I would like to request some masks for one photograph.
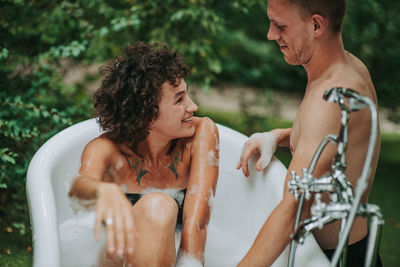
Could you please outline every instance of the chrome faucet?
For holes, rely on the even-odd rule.
[[[366,255],[365,266],[374,266],[376,259],[381,229],[384,222],[383,217],[378,206],[371,204],[360,204],[361,198],[368,185],[368,180],[371,170],[371,164],[375,147],[378,127],[377,118],[377,113],[375,105],[369,98],[360,95],[351,89],[337,88],[331,88],[325,92],[323,98],[327,101],[339,104],[341,111],[341,127],[338,135],[330,134],[324,138],[314,155],[309,167],[302,170],[302,176],[297,175],[295,171],[291,170],[291,178],[288,182],[289,190],[299,202],[294,231],[291,236],[292,240],[288,266],[294,266],[295,255],[297,244],[302,244],[307,236],[317,229],[321,229],[326,225],[334,221],[341,220],[341,228],[339,234],[339,241],[331,262],[331,266],[336,267],[339,262],[342,267],[346,265],[347,242],[355,216],[361,216],[370,218],[369,236]],[[348,180],[346,174],[346,152],[348,140],[348,121],[351,113],[367,107],[371,112],[371,131],[368,148],[361,176],[358,180],[355,193],[352,185]],[[329,142],[336,143],[337,147],[337,152],[334,158],[330,173],[318,178],[313,176],[314,169],[324,149]],[[315,194],[314,202],[311,208],[311,217],[300,222],[304,199],[310,200],[312,194]],[[321,202],[321,193],[327,193],[329,197],[329,203]]]

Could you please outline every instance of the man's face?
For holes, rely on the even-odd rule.
[[[285,60],[288,64],[295,65],[304,65],[310,60],[312,52],[312,26],[311,21],[305,21],[301,16],[297,7],[293,5],[289,4],[287,0],[268,0],[267,14],[270,21],[270,25],[267,37],[269,40],[273,40],[277,42],[281,51],[284,55]]]
[[[172,139],[192,136],[195,132],[195,128],[193,124],[192,117],[194,112],[197,111],[197,106],[190,98],[187,91],[187,85],[183,78],[181,79],[179,84],[176,88],[168,82],[164,82],[161,89],[161,99],[159,105],[159,111],[158,118],[153,123],[151,130],[155,133],[160,134],[168,139]]]

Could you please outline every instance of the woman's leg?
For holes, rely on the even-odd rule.
[[[144,266],[148,267],[157,266],[173,266],[176,257],[175,246],[175,231],[178,208],[176,201],[171,197],[164,193],[151,193],[144,196],[133,206],[133,210],[135,221],[135,229],[134,252],[132,257],[126,259],[128,266]]]

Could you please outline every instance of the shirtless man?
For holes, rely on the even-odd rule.
[[[99,254],[99,266],[190,266],[203,266],[204,251],[207,232],[206,228],[210,217],[210,202],[214,196],[218,174],[218,130],[214,122],[206,118],[193,117],[197,107],[188,94],[188,87],[184,79],[189,70],[180,56],[163,46],[139,43],[134,46],[127,45],[124,55],[109,63],[103,70],[107,75],[94,97],[98,120],[104,134],[89,142],[82,153],[80,171],[72,186],[69,196],[81,200],[92,200],[95,204],[95,237],[100,240],[102,223],[105,225],[107,243],[105,252]],[[176,241],[180,242],[181,252],[176,260]]]
[[[377,104],[377,96],[367,68],[359,59],[344,49],[341,34],[341,26],[345,11],[345,0],[268,0],[267,14],[270,21],[270,25],[267,37],[278,44],[286,62],[292,65],[302,65],[306,71],[308,80],[304,96],[291,129],[276,129],[266,133],[259,133],[252,135],[245,145],[237,169],[241,167],[245,175],[249,177],[248,159],[254,153],[260,155],[255,165],[258,171],[267,166],[277,146],[290,147],[292,158],[288,169],[301,173],[302,168],[308,167],[317,148],[325,136],[338,133],[340,126],[340,107],[335,103],[327,103],[322,97],[325,91],[333,87],[351,88],[360,94],[370,98]],[[289,243],[293,230],[298,203],[287,189],[287,182],[291,177],[288,171],[286,178],[283,198],[266,221],[247,254],[238,266],[270,266]],[[349,131],[347,154],[347,175],[354,188],[361,173],[369,141],[370,131],[370,116],[367,108],[351,114],[348,127]],[[349,239],[348,258],[348,266],[363,266],[364,254],[356,251],[360,246],[365,254],[365,244],[368,233],[366,218],[356,217]],[[338,242],[339,222],[334,222],[315,232],[314,237],[327,256],[331,258]],[[319,177],[330,169],[333,158],[336,152],[336,146],[330,143],[320,157],[313,176]],[[380,149],[380,134],[378,136],[369,185],[361,201],[367,202],[369,191],[373,182]],[[310,217],[310,207],[313,201],[307,201],[302,218]]]

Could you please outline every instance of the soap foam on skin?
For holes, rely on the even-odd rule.
[[[80,199],[74,196],[72,196],[68,198],[70,206],[72,209],[74,215],[77,215],[77,213],[82,212],[84,212],[94,210],[94,209],[96,205],[96,199],[92,199],[88,200]],[[69,188],[71,188],[76,179],[79,177],[79,173],[74,176],[76,178],[70,181],[68,189]]]
[[[214,194],[212,189],[210,189],[209,194],[208,204],[210,211],[210,215],[212,211],[214,206],[214,198],[215,200]]]
[[[216,127],[212,127],[212,132],[214,136],[216,145],[215,147],[218,152],[219,150],[219,139],[216,131],[217,129]],[[210,119],[209,120],[212,122]]]
[[[120,170],[123,166],[124,161],[122,161],[124,160],[120,157],[117,162],[116,165],[115,170],[116,168],[116,171]]]
[[[198,188],[195,184],[194,187],[193,185],[191,189],[188,194],[188,195],[192,195],[197,193],[198,192]]]
[[[86,200],[82,200],[75,197],[69,197],[69,202],[74,214],[76,215],[78,212],[85,211],[94,210],[94,208],[96,205],[96,199]]]
[[[208,152],[208,164],[210,167],[219,166],[219,160],[216,156],[214,151],[212,150]]]
[[[260,147],[261,152],[260,157],[261,169],[263,169],[268,166],[276,149],[277,143],[277,135],[270,132],[266,132],[262,133],[255,133],[250,136],[250,139],[256,140],[258,143]]]
[[[178,267],[203,267],[203,265],[198,259],[191,255],[182,251],[183,250],[179,250],[175,266]]]

